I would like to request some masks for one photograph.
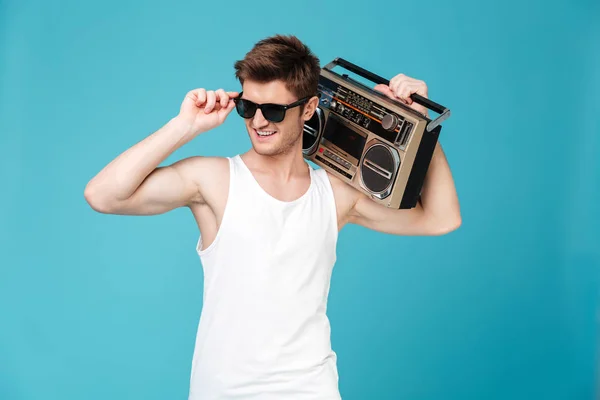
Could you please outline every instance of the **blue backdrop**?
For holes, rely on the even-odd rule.
[[[54,399],[186,399],[194,340],[202,303],[203,273],[194,248],[199,234],[190,212],[184,209],[153,217],[108,216],[93,212],[83,198],[84,186],[105,164],[176,116],[186,91],[199,87],[239,90],[232,65],[261,38],[276,33],[297,34],[326,63],[338,55],[389,78],[400,72],[427,81],[430,97],[453,110],[440,136],[455,178],[464,220],[461,229],[443,237],[397,237],[348,226],[340,236],[338,261],[334,269],[328,313],[332,323],[332,341],[339,358],[340,387],[344,400],[373,399],[591,399],[597,396],[600,264],[600,111],[600,8],[595,1],[442,1],[214,2],[104,1],[100,2],[3,0],[0,9],[0,400]],[[227,156],[245,151],[250,145],[242,120],[234,114],[222,126],[197,138],[167,159],[166,164],[194,154]]]

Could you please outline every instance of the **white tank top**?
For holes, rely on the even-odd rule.
[[[311,180],[310,188],[295,201],[286,202],[276,199],[263,190],[239,155],[228,157],[230,169],[229,193],[221,225],[214,241],[202,251],[202,236],[198,240],[197,249],[204,272],[203,304],[197,334],[192,364],[189,400],[223,400],[227,399],[262,400],[310,399],[329,400],[341,399],[338,387],[337,354],[331,348],[330,325],[326,312],[332,270],[336,260],[336,247],[338,238],[336,209],[331,185],[324,169],[314,169],[308,164]]]

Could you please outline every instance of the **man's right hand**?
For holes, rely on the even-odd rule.
[[[180,112],[177,118],[187,123],[190,127],[190,131],[191,139],[201,133],[212,129],[222,124],[235,106],[233,99],[240,94],[237,92],[225,92],[222,88],[215,91],[208,91],[202,88],[192,90],[186,94],[180,108]]]

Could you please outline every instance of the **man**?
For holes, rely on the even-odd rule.
[[[179,114],[157,131],[121,154],[97,174],[86,186],[85,198],[94,210],[103,213],[127,215],[154,215],[180,207],[189,207],[200,231],[197,249],[204,271],[204,299],[193,356],[189,396],[190,400],[235,399],[340,399],[335,352],[331,349],[329,323],[326,310],[330,279],[336,256],[336,246],[339,230],[348,223],[395,235],[441,235],[457,229],[461,222],[458,200],[449,167],[438,143],[417,207],[409,210],[395,210],[379,205],[323,169],[313,169],[302,157],[302,135],[304,122],[310,119],[318,105],[317,88],[320,70],[319,60],[297,37],[276,35],[258,42],[246,56],[235,64],[236,75],[242,86],[242,93],[199,89],[190,91],[183,100]],[[232,157],[190,157],[167,166],[157,167],[173,152],[196,137],[222,124],[235,107],[243,118],[253,147],[243,154]],[[409,98],[413,92],[427,97],[426,83],[401,75],[392,78],[389,86],[379,85],[375,89],[418,108]]]

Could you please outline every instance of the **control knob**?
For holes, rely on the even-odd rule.
[[[394,131],[397,127],[399,123],[399,120],[397,116],[393,114],[386,114],[383,118],[381,122],[383,128],[389,131]]]

